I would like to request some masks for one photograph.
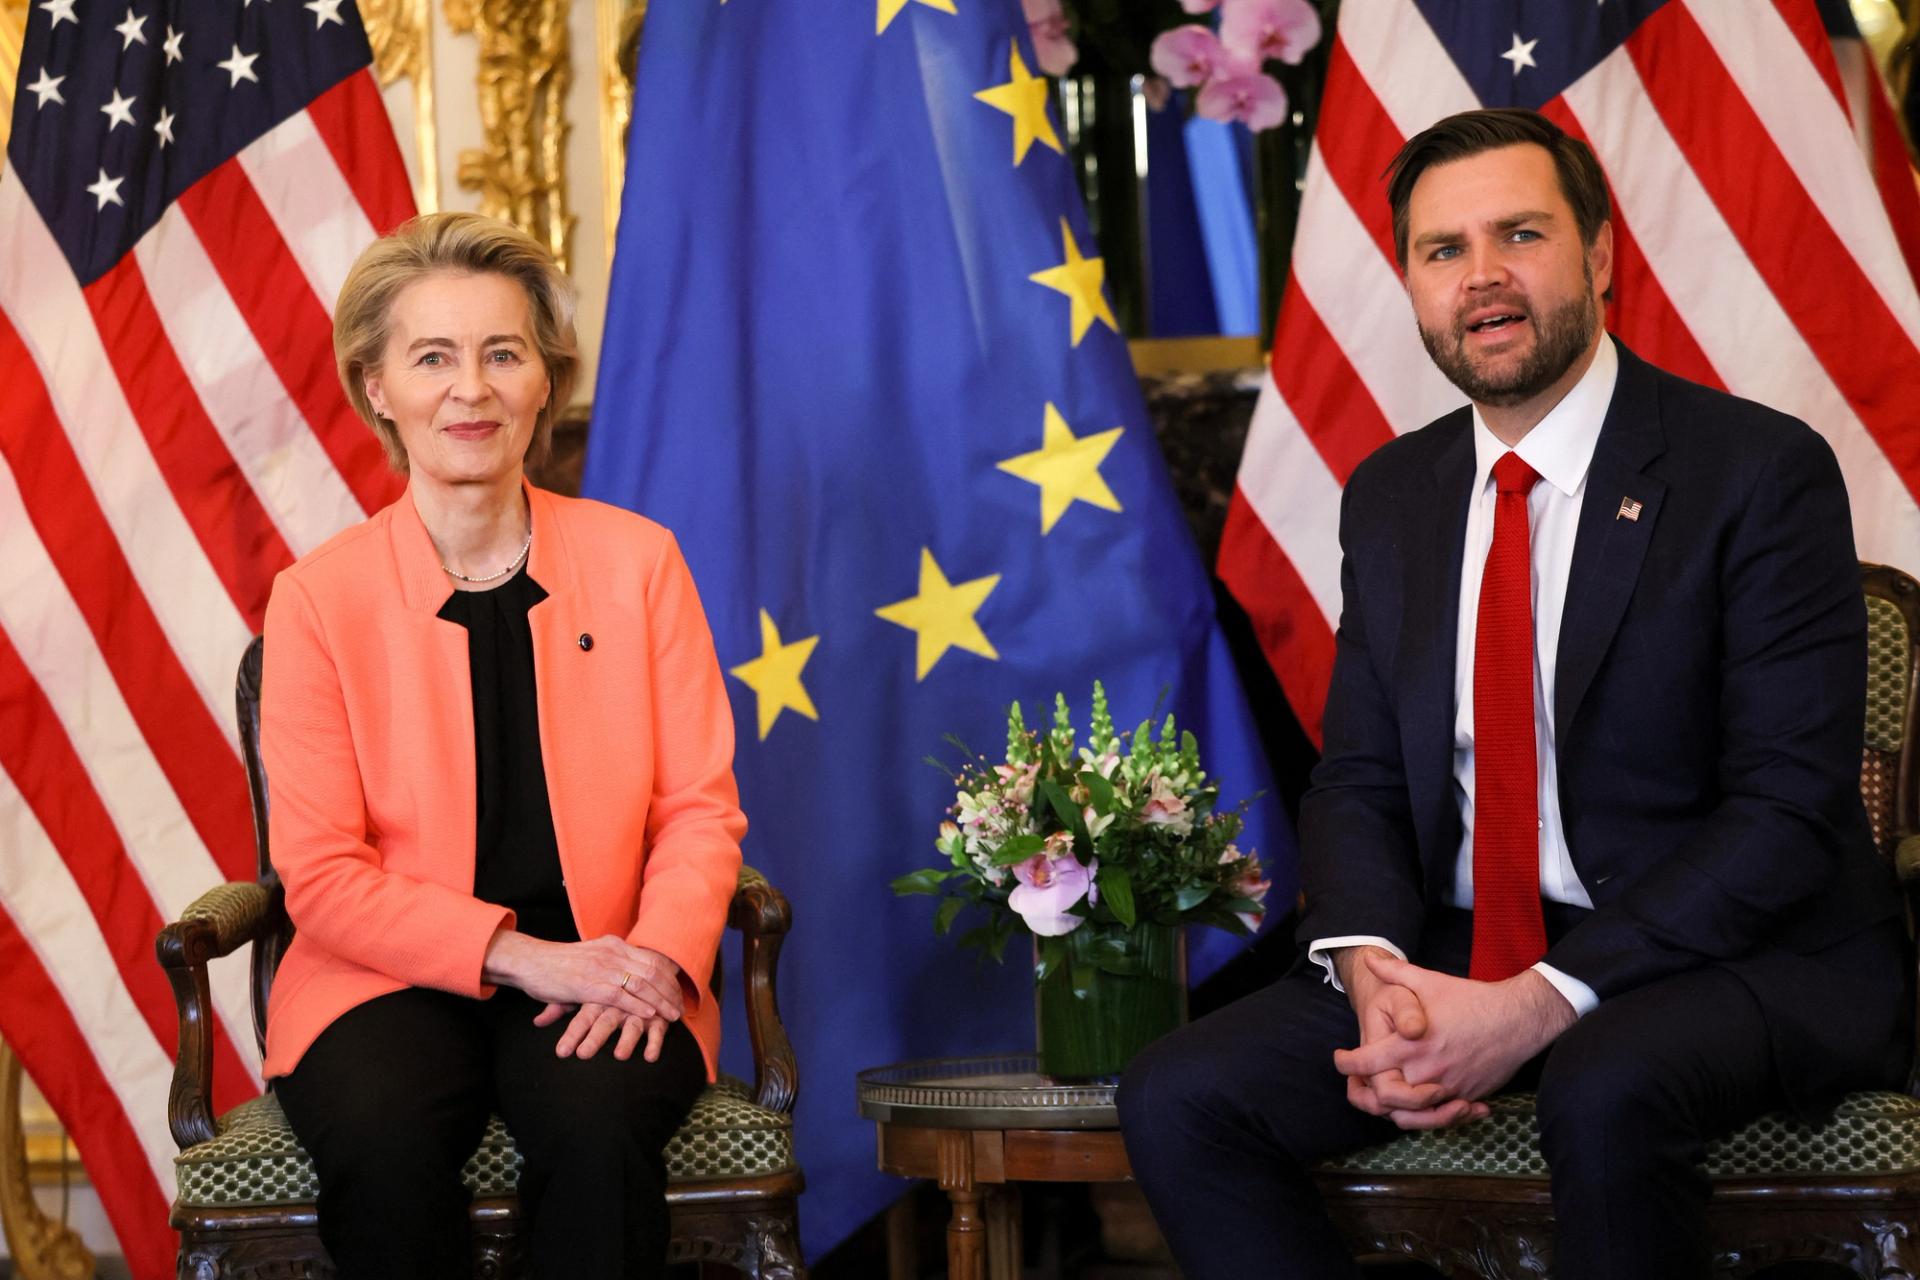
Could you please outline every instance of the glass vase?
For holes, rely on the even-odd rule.
[[[1117,1076],[1142,1047],[1186,1021],[1187,999],[1184,931],[1173,926],[1142,924],[1130,930],[1096,931],[1086,925],[1065,936],[1065,959],[1035,984],[1039,1066],[1042,1073],[1059,1080],[1091,1080]]]

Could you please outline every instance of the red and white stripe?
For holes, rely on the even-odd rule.
[[[1650,362],[1804,418],[1832,444],[1848,484],[1860,556],[1920,573],[1920,434],[1911,408],[1920,391],[1920,295],[1911,264],[1920,260],[1920,205],[1884,99],[1849,91],[1811,0],[1676,0],[1544,110],[1595,150],[1613,187],[1617,255],[1611,329]],[[1479,101],[1411,0],[1343,5],[1270,365],[1252,425],[1219,557],[1219,572],[1246,610],[1304,728],[1318,742],[1339,609],[1338,505],[1341,485],[1372,448],[1463,403],[1421,350],[1395,263],[1382,172],[1408,136]]]
[[[360,248],[413,212],[403,164],[370,73],[358,72],[191,188],[114,269],[85,288],[63,270],[55,241],[13,172],[0,174],[0,358],[13,375],[0,407],[0,954],[7,980],[0,1027],[75,1139],[136,1277],[172,1275],[175,1240],[165,1221],[175,1185],[165,1108],[177,1032],[173,998],[152,954],[157,930],[213,884],[255,877],[253,835],[232,707],[237,661],[262,620],[272,577],[296,557],[395,498],[402,487],[337,386],[330,348],[331,303]],[[215,1108],[225,1110],[261,1088],[243,954],[213,968]]]

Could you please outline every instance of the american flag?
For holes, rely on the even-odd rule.
[[[1892,112],[1855,40],[1840,56],[1814,0],[1350,0],[1341,7],[1268,378],[1257,405],[1217,567],[1247,612],[1304,728],[1318,742],[1340,602],[1338,506],[1344,480],[1373,448],[1464,403],[1424,354],[1397,271],[1382,172],[1405,139],[1446,115],[1483,106],[1535,107],[1593,147],[1613,187],[1616,260],[1609,328],[1639,355],[1679,374],[1779,408],[1809,422],[1833,445],[1849,487],[1860,556],[1920,572],[1920,297],[1915,287],[1920,208]]]
[[[0,507],[0,1028],[73,1136],[136,1277],[172,1275],[174,1240],[166,1224],[174,1185],[166,1107],[176,1033],[174,1004],[152,950],[157,930],[216,882],[254,877],[253,839],[233,714],[234,673],[279,568],[394,498],[401,487],[339,390],[331,357],[330,306],[358,250],[414,211],[403,163],[371,72],[368,39],[347,0],[34,0],[25,37],[7,162],[0,179]],[[229,1108],[261,1087],[243,962],[215,966],[215,1106]]]

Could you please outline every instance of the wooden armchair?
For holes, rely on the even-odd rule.
[[[1831,1122],[1816,1131],[1781,1113],[1764,1116],[1707,1148],[1716,1276],[1743,1277],[1786,1259],[1836,1263],[1863,1278],[1914,1277],[1920,1266],[1920,1080],[1910,1073],[1906,1092],[1859,1093],[1844,1098]],[[1408,1135],[1322,1166],[1315,1176],[1329,1208],[1356,1255],[1400,1255],[1425,1262],[1443,1273],[1499,1280],[1552,1275],[1552,1203],[1530,1095],[1495,1097],[1488,1120],[1456,1129]],[[1910,934],[1920,905],[1920,752],[1916,752],[1916,674],[1920,669],[1920,586],[1904,572],[1880,566],[1861,566],[1869,613],[1869,697],[1860,786],[1880,851],[1894,861],[1907,903]]]
[[[316,1234],[316,1174],[270,1092],[215,1119],[209,1106],[211,1066],[209,962],[252,942],[252,999],[256,1039],[263,1046],[268,992],[293,930],[268,853],[266,780],[259,752],[259,705],[262,641],[256,637],[243,658],[236,687],[239,721],[252,798],[260,880],[219,885],[192,904],[158,936],[157,954],[171,981],[179,1011],[179,1048],[168,1108],[180,1188],[169,1221],[182,1234],[177,1273],[185,1280],[329,1278],[336,1274]],[[721,1263],[763,1280],[805,1280],[798,1239],[797,1201],[804,1179],[793,1157],[791,1114],[797,1095],[797,1065],[776,1005],[776,965],[791,920],[787,901],[757,871],[743,867],[727,924],[742,934],[746,1013],[755,1069],[753,1086],[726,1076],[705,1092],[667,1149],[672,1261]],[[503,1278],[521,1274],[516,1190],[521,1162],[511,1136],[496,1116],[462,1174],[471,1189],[475,1276]],[[717,963],[711,986],[719,999],[723,978]]]

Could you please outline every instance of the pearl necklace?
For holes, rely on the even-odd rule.
[[[482,584],[497,580],[508,575],[518,568],[529,551],[533,534],[531,528],[524,543],[508,565],[494,574],[480,577],[471,577],[450,568],[442,562],[440,567],[450,576],[468,584]]]

